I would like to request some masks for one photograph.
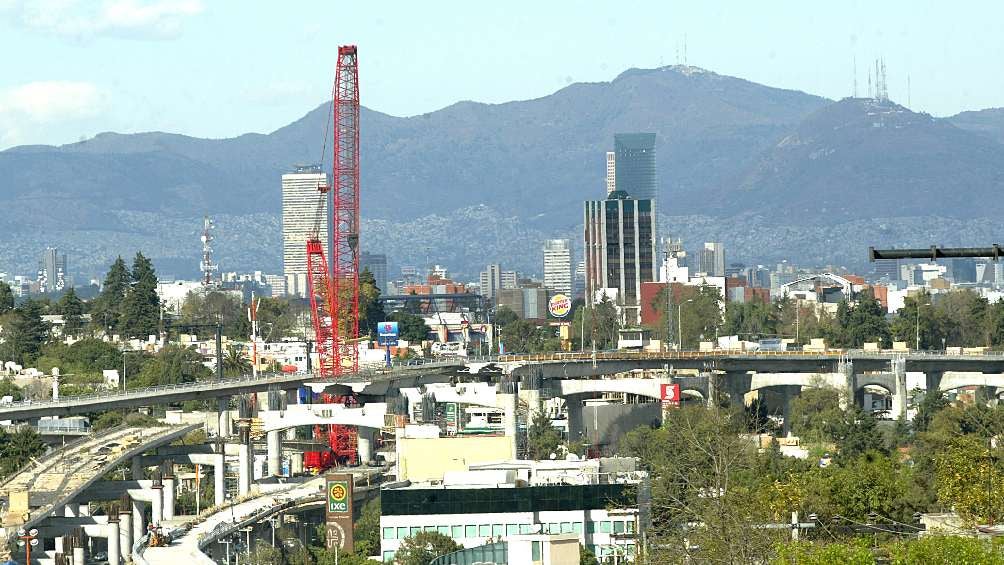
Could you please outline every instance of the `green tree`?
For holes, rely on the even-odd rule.
[[[24,397],[22,389],[16,385],[11,377],[4,377],[0,382],[0,397],[11,396],[14,401],[21,401]]]
[[[891,545],[890,550],[891,564],[896,565],[912,565],[916,564],[933,565],[977,564],[986,565],[1004,565],[1004,542],[999,537],[989,540],[960,536],[929,535],[915,539],[897,542]]]
[[[389,321],[397,321],[399,325],[399,338],[407,341],[411,344],[419,344],[428,339],[429,334],[432,330],[426,324],[423,317],[403,312],[396,312],[387,317]]]
[[[122,303],[120,323],[120,330],[124,335],[134,338],[145,338],[158,333],[161,311],[159,298],[157,294],[157,278],[151,261],[141,253],[136,253],[131,274],[132,283]]]
[[[437,532],[422,531],[404,540],[401,544],[399,549],[395,555],[395,562],[399,565],[427,565],[437,557],[462,549],[453,539]]]
[[[380,290],[377,286],[374,276],[368,269],[364,269],[359,278],[359,312],[360,326],[359,331],[361,336],[367,336],[375,340],[378,323],[384,321],[385,313],[379,301],[380,295]]]
[[[263,338],[270,342],[280,342],[286,337],[299,337],[304,340],[307,336],[303,326],[298,321],[299,315],[309,316],[305,301],[289,298],[276,298],[262,297],[260,301],[257,315]]]
[[[890,345],[890,334],[889,325],[886,319],[886,311],[878,300],[874,298],[872,291],[866,290],[858,295],[856,304],[851,308],[847,319],[841,321],[841,327],[847,346],[860,347],[866,342],[878,342],[884,345]]]
[[[848,461],[853,460],[871,451],[887,454],[888,450],[883,436],[874,417],[857,406],[850,406],[844,413],[842,418],[831,425],[828,431],[837,444],[839,461]]]
[[[725,335],[737,335],[746,340],[757,340],[761,338],[777,336],[779,331],[779,321],[777,309],[759,299],[748,302],[730,302],[726,303],[724,330]]]
[[[682,349],[696,349],[700,341],[711,341],[717,337],[723,325],[722,306],[723,308],[722,298],[717,287],[703,285],[685,294],[679,307],[679,324],[682,330]]]
[[[215,324],[221,324],[224,335],[245,339],[250,335],[251,330],[246,311],[239,299],[228,293],[213,291],[207,293],[198,291],[187,294],[175,325],[183,329],[186,324],[203,327],[192,327],[191,331],[204,338],[214,337],[216,331]]]
[[[363,555],[368,555],[378,553],[380,548],[380,524],[381,510],[379,497],[367,501],[361,508],[359,517],[354,524],[354,538],[356,553]]]
[[[925,392],[918,406],[917,412],[913,420],[913,429],[917,432],[926,432],[931,422],[936,414],[945,408],[949,406],[949,402],[942,391],[935,390]]]
[[[771,561],[771,565],[874,565],[875,559],[867,541],[862,538],[845,542],[789,542],[779,546],[777,556]]]
[[[226,376],[238,376],[250,374],[252,371],[252,365],[250,360],[246,357],[241,349],[234,345],[228,345],[224,351],[223,360],[223,371]]]
[[[283,563],[284,560],[280,549],[273,547],[267,542],[261,539],[257,539],[247,555],[245,563],[249,565],[277,565]]]
[[[111,266],[105,278],[101,292],[94,302],[92,308],[92,324],[107,332],[116,333],[120,331],[120,319],[122,303],[131,284],[131,278],[124,260],[119,256]]]
[[[201,355],[195,350],[176,345],[168,345],[159,352],[154,357],[144,364],[139,374],[126,379],[125,387],[129,389],[148,387],[169,384],[178,384],[207,379],[212,375],[212,371],[203,364]]]
[[[96,418],[92,420],[92,428],[95,432],[113,428],[122,424],[125,419],[120,411],[110,410],[102,413]]]
[[[23,365],[29,365],[36,360],[43,345],[49,339],[49,326],[41,318],[43,310],[41,304],[34,300],[28,299],[9,313],[5,315],[1,325],[3,329],[3,343],[0,343],[0,359],[11,360]]]
[[[839,406],[840,402],[840,393],[835,389],[827,387],[811,387],[803,389],[799,395],[790,400],[790,426],[793,433],[806,441],[830,441],[835,440],[830,434],[836,424],[843,421],[844,415]]]
[[[5,281],[0,281],[0,316],[10,311],[14,308],[15,302],[13,291]]]
[[[0,429],[0,477],[6,477],[20,468],[33,458],[38,457],[46,451],[46,446],[36,432],[27,427],[23,427],[12,433]]]
[[[594,553],[585,546],[580,544],[580,558],[579,565],[600,565]]]
[[[63,334],[67,336],[77,336],[83,328],[83,315],[85,310],[85,306],[83,302],[77,295],[72,287],[66,291],[57,304],[58,313],[62,315],[64,321],[63,330]]]
[[[840,464],[816,470],[806,476],[806,509],[827,517],[839,516],[853,520],[865,521],[870,513],[874,512],[881,516],[900,521],[911,521],[913,513],[919,509],[922,498],[916,490],[912,468],[882,453],[871,451],[856,458],[843,460]]]
[[[931,305],[931,295],[925,292],[918,295],[905,298],[903,307],[898,310],[897,315],[890,324],[891,335],[898,341],[906,341],[910,347],[915,347],[916,338],[919,331],[921,349],[941,348],[943,333],[938,313]]]
[[[551,454],[558,453],[562,441],[560,432],[553,426],[549,418],[542,412],[538,411],[533,414],[530,426],[527,431],[527,448],[531,459],[540,460],[544,460],[549,458]]]
[[[972,525],[981,524],[998,524],[1004,515],[1004,463],[997,450],[991,447],[989,441],[974,435],[967,435],[953,439],[946,450],[936,456],[938,497],[941,503],[954,508],[963,520]]]

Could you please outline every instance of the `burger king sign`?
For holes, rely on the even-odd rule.
[[[556,294],[550,298],[548,305],[548,309],[551,316],[557,318],[562,318],[568,315],[571,309],[571,300],[567,295],[561,294]]]

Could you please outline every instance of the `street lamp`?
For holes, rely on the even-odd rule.
[[[925,303],[922,304],[918,299],[916,309],[916,323],[915,330],[916,328],[915,343],[915,347],[918,352],[920,349],[919,319],[920,310],[921,306],[928,306],[931,304]]]
[[[677,319],[678,323],[678,333],[679,349],[683,350],[684,341],[682,331],[682,308],[683,304],[693,302],[693,299],[689,299],[678,304],[678,315]]]
[[[17,546],[25,548],[25,563],[31,563],[31,548],[37,546],[39,542],[37,538],[39,531],[33,527],[30,531],[27,531],[22,528],[17,531],[18,537]]]

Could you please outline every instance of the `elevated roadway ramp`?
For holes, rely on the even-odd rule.
[[[7,499],[8,512],[3,518],[3,536],[9,536],[20,527],[32,528],[66,504],[72,502],[87,488],[107,473],[146,451],[170,443],[199,428],[199,425],[161,426],[154,427],[123,427],[106,431],[49,453],[18,471],[0,486],[0,497]]]

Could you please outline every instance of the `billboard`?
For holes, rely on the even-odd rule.
[[[664,404],[673,405],[678,405],[680,401],[680,396],[681,392],[679,384],[661,384],[661,399]]]
[[[551,316],[557,318],[562,318],[568,315],[571,310],[572,300],[567,295],[558,293],[551,297],[548,303],[548,310]]]
[[[336,548],[349,552],[354,551],[353,528],[353,478],[351,474],[330,474],[325,476],[325,482],[326,502],[325,506],[326,526],[326,548],[330,550]]]
[[[394,321],[385,321],[379,323],[377,327],[378,344],[382,346],[398,346],[399,330],[398,322]]]

